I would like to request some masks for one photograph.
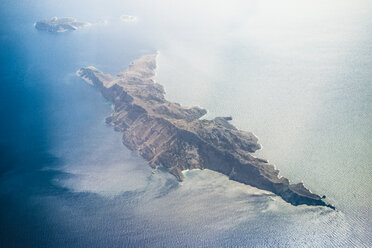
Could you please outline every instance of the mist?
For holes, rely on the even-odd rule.
[[[8,50],[2,53],[1,69],[4,73],[4,102],[10,103],[6,113],[17,128],[2,140],[14,140],[8,151],[12,157],[2,169],[1,194],[2,211],[1,231],[6,235],[5,244],[64,247],[73,245],[77,247],[127,246],[134,247],[234,246],[321,247],[346,247],[370,244],[371,203],[372,117],[371,79],[372,75],[371,19],[372,5],[369,1],[248,1],[144,1],[50,1],[6,1],[1,3],[1,44]],[[315,193],[327,195],[327,201],[336,206],[337,211],[317,207],[293,206],[269,192],[228,180],[226,176],[208,170],[184,172],[185,181],[180,183],[165,170],[160,169],[155,174],[139,155],[123,146],[120,134],[103,121],[113,110],[96,89],[75,76],[75,72],[82,67],[92,65],[104,72],[114,75],[127,68],[132,60],[159,51],[156,81],[165,87],[167,99],[188,106],[198,105],[209,110],[205,118],[232,116],[234,126],[256,134],[263,149],[252,155],[267,159],[292,183],[302,182]],[[36,31],[33,26],[36,21],[55,17],[75,17],[93,25],[73,32],[54,35]]]

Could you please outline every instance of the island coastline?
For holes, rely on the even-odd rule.
[[[166,100],[164,87],[154,81],[157,65],[156,59],[159,53],[144,56],[130,64],[128,69],[120,73],[115,77],[101,72],[92,66],[80,69],[77,75],[100,90],[103,96],[112,103],[114,112],[105,121],[123,134],[123,144],[131,150],[137,150],[142,157],[149,162],[150,166],[154,169],[158,166],[163,166],[180,181],[184,180],[183,171],[195,169],[209,169],[224,174],[232,180],[274,193],[293,205],[305,205],[324,206],[335,209],[333,206],[323,201],[324,198],[312,193],[304,187],[303,183],[290,184],[289,180],[279,175],[279,171],[265,159],[257,158],[250,155],[262,147],[258,142],[257,137],[250,133],[238,129],[230,123],[232,117],[217,117],[212,120],[200,119],[208,112],[204,109],[196,106],[190,107],[184,107],[177,103],[173,103]]]

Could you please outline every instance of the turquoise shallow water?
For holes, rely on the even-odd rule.
[[[1,2],[1,115],[8,118],[1,123],[0,238],[3,247],[297,247],[367,247],[371,245],[371,139],[371,39],[370,4],[362,1],[352,4],[341,1],[333,4],[283,1],[278,6],[274,1],[228,2],[168,2],[109,1],[104,4],[94,1],[68,2],[49,1],[30,3],[26,1]],[[121,145],[120,135],[104,124],[104,119],[111,111],[110,106],[95,89],[75,77],[75,71],[83,66],[93,65],[105,72],[114,74],[125,68],[134,58],[156,51],[160,52],[157,80],[166,87],[168,99],[187,105],[199,105],[209,110],[207,117],[232,115],[234,124],[243,129],[253,131],[259,138],[264,147],[257,155],[268,159],[280,169],[282,175],[294,182],[302,181],[315,193],[327,195],[327,200],[337,207],[337,211],[315,207],[293,207],[270,193],[236,183],[211,171],[185,171],[186,181],[179,184],[163,170],[155,175],[141,158]],[[37,20],[56,16],[70,16],[93,23],[91,27],[74,32],[55,35],[36,31],[32,24]],[[138,16],[137,23],[122,23],[119,18],[123,13]]]

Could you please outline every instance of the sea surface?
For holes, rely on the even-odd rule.
[[[372,247],[372,97],[372,4],[368,1],[297,1],[282,0],[220,1],[144,1],[108,1],[4,0],[0,4],[0,247]],[[207,170],[185,171],[185,182],[179,183],[162,168],[155,175],[144,160],[135,152],[130,151],[121,144],[121,135],[105,124],[104,120],[112,111],[110,104],[91,86],[84,82],[74,74],[81,67],[92,65],[106,73],[116,74],[125,69],[135,58],[159,51],[157,81],[165,86],[168,99],[187,106],[198,105],[208,110],[207,118],[218,116],[233,116],[233,125],[256,134],[263,147],[255,156],[266,158],[294,183],[302,182],[314,193],[327,196],[326,200],[336,207],[336,211],[323,207],[293,206],[269,192],[228,180],[226,176]],[[55,17],[74,17],[93,25],[73,32],[55,34],[37,31],[34,26],[35,21]],[[133,22],[125,22],[120,19],[121,14],[138,17]]]

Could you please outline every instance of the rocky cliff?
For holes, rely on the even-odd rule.
[[[142,157],[148,161],[151,167],[164,166],[181,182],[184,178],[182,171],[189,169],[209,169],[227,175],[230,179],[262,189],[270,191],[280,196],[286,201],[294,205],[306,204],[333,207],[325,203],[320,196],[312,193],[301,184],[290,184],[287,178],[277,176],[280,172],[264,159],[254,157],[250,154],[261,148],[257,139],[251,132],[239,130],[229,123],[232,117],[218,117],[212,120],[199,119],[206,114],[206,110],[199,107],[184,107],[177,103],[166,101],[164,88],[153,80],[156,67],[156,54],[144,56],[133,62],[126,71],[121,72],[115,77],[102,73],[92,66],[80,69],[77,74],[90,84],[96,86],[107,99],[112,102],[114,111],[105,121],[117,130],[123,133],[123,142],[130,150],[138,150]]]

